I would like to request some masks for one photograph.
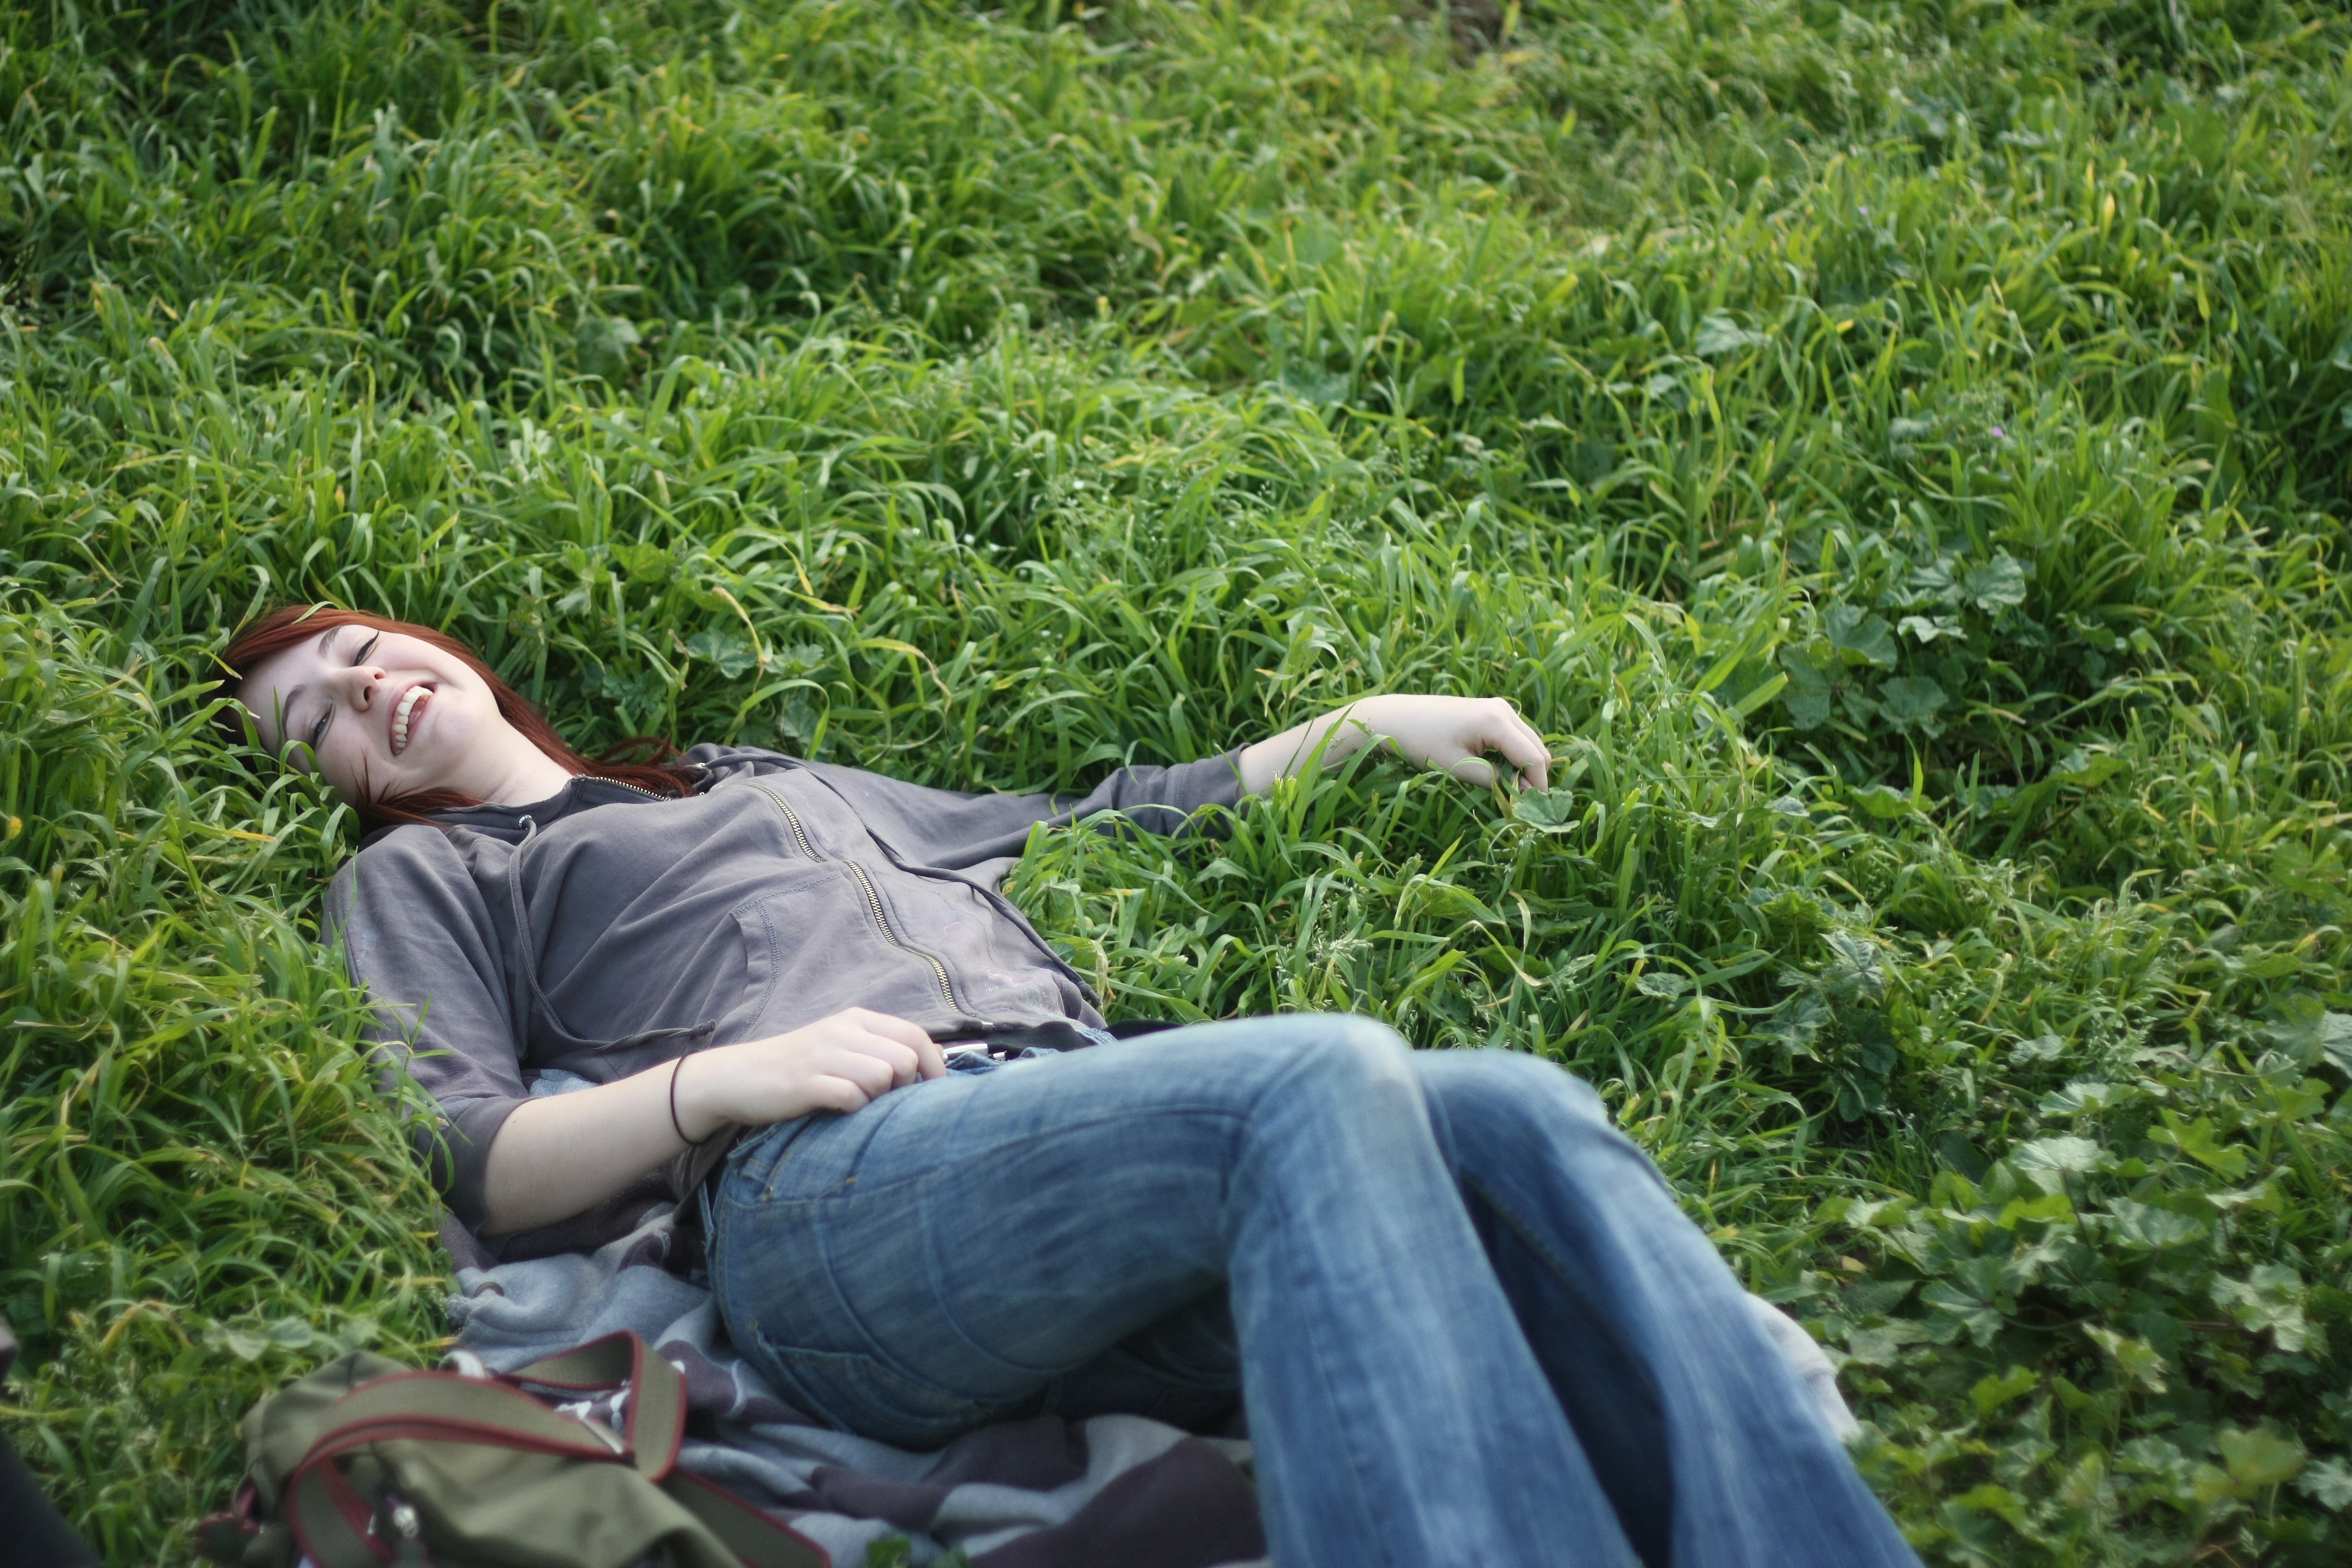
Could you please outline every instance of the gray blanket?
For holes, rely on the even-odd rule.
[[[1201,1568],[1265,1562],[1246,1442],[1199,1436],[1141,1417],[1111,1415],[1073,1424],[1048,1415],[980,1429],[933,1453],[908,1453],[826,1427],[788,1405],[728,1342],[710,1293],[665,1270],[670,1221],[666,1211],[592,1255],[572,1254],[458,1271],[461,1293],[448,1303],[460,1344],[452,1363],[466,1371],[506,1371],[608,1333],[635,1330],[682,1370],[690,1410],[683,1465],[778,1514],[829,1552],[837,1568],[859,1568],[871,1543],[904,1536],[917,1565],[961,1549],[977,1568]],[[1801,1327],[1763,1301],[1748,1298],[1841,1435],[1853,1428],[1827,1360]]]

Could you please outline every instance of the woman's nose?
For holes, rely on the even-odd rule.
[[[331,679],[339,697],[346,702],[362,710],[370,708],[384,678],[382,668],[370,665],[361,665],[337,669]]]

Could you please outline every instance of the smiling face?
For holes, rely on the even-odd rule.
[[[316,771],[347,800],[388,799],[430,790],[452,790],[480,800],[520,804],[545,798],[562,787],[572,774],[508,724],[487,681],[464,660],[418,637],[344,623],[254,664],[240,691],[266,748]]]

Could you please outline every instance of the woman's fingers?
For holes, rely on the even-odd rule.
[[[926,1079],[935,1079],[945,1076],[947,1069],[943,1049],[927,1036],[921,1045],[917,1047],[920,1076]]]
[[[913,1052],[912,1075],[900,1079],[911,1083],[916,1078],[933,1079],[942,1076],[946,1070],[943,1053],[924,1029],[908,1020],[863,1008],[851,1008],[835,1016],[855,1025],[866,1034],[892,1043]]]
[[[1496,780],[1496,768],[1483,756],[1487,752],[1498,752],[1513,766],[1522,785],[1540,789],[1548,786],[1549,754],[1544,741],[1505,699],[1477,700],[1462,724],[1441,745],[1429,748],[1425,764],[1444,770],[1463,782],[1480,787],[1491,786]]]
[[[1504,720],[1493,746],[1517,769],[1523,784],[1539,790],[1547,787],[1550,753],[1540,734],[1507,703]]]
[[[910,1047],[916,1047],[929,1042],[929,1037],[920,1026],[906,1019],[862,1007],[852,1007],[832,1016],[827,1022],[838,1020],[854,1025],[866,1032],[885,1037]]]
[[[869,1056],[883,1064],[891,1072],[892,1087],[905,1087],[921,1079],[920,1059],[914,1049],[893,1039],[878,1036],[869,1036],[852,1044],[850,1048]]]
[[[807,1102],[807,1110],[828,1110],[846,1115],[863,1109],[873,1098],[862,1086],[849,1079],[828,1075],[813,1079],[805,1085],[803,1097]]]
[[[867,1101],[880,1097],[903,1082],[894,1066],[875,1051],[845,1047],[827,1051],[810,1064],[820,1078],[845,1079],[863,1089]]]

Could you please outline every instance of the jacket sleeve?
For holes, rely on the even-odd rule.
[[[388,1067],[402,1067],[435,1100],[438,1116],[418,1131],[418,1146],[434,1183],[461,1226],[478,1232],[485,1220],[485,1175],[488,1149],[503,1122],[527,1095],[516,1050],[501,936],[462,853],[448,834],[411,824],[374,842],[341,869],[326,900],[329,933],[342,940],[350,975],[374,1004],[367,1035]]]
[[[933,789],[853,768],[814,763],[801,764],[844,797],[873,831],[907,862],[952,871],[995,868],[1021,856],[1033,826],[1064,826],[1107,811],[1120,811],[1128,822],[1154,833],[1181,837],[1195,812],[1211,805],[1233,806],[1241,797],[1237,751],[1175,766],[1138,765],[1118,769],[1085,795],[971,794]],[[687,755],[723,774],[739,770],[757,773],[789,764],[773,753],[703,745]]]

